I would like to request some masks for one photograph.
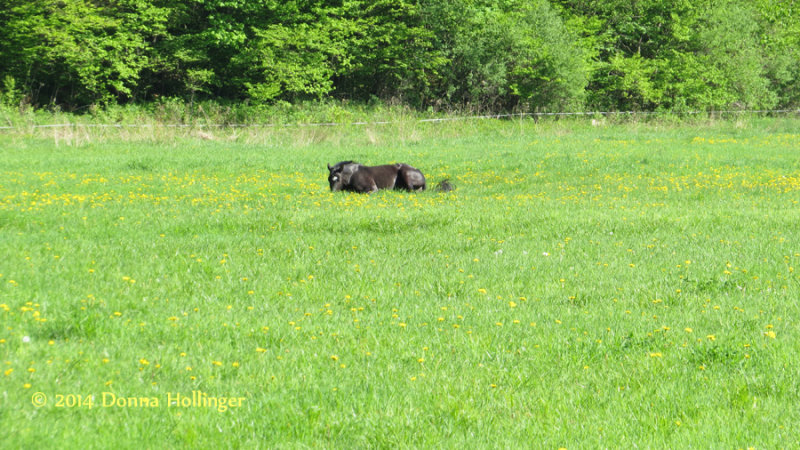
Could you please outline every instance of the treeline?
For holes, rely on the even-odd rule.
[[[77,111],[88,106],[148,102],[172,99],[269,104],[325,99],[365,102],[397,102],[418,109],[444,110],[469,108],[488,111],[564,111],[584,108],[608,110],[699,110],[796,107],[800,104],[800,2],[773,0],[199,0],[0,0],[0,103]]]

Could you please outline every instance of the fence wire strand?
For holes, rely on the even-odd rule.
[[[625,116],[682,115],[697,115],[706,114],[710,116],[726,114],[800,114],[800,109],[779,109],[777,110],[732,110],[710,111],[593,111],[571,112],[546,112],[512,113],[420,119],[408,121],[399,120],[395,121],[370,121],[336,122],[290,123],[285,124],[267,123],[229,123],[215,124],[193,123],[163,124],[103,124],[81,123],[39,124],[0,126],[0,130],[34,129],[41,128],[142,128],[270,128],[313,127],[361,126],[376,125],[387,125],[405,122],[428,123],[437,123],[458,121],[524,118],[586,116]]]

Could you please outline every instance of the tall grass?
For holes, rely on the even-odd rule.
[[[798,445],[798,313],[800,249],[800,166],[796,120],[761,120],[683,125],[660,123],[591,126],[584,122],[470,121],[433,124],[401,120],[389,125],[255,128],[31,128],[0,133],[0,382],[4,446],[141,446],[143,435],[169,446],[359,446],[716,447],[790,447]],[[451,193],[332,194],[327,190],[325,164],[347,159],[373,164],[402,161],[421,168],[431,183],[448,177],[457,188]],[[170,405],[176,394],[191,396],[195,390],[213,397],[244,397],[243,405],[221,412],[215,407]],[[79,406],[57,406],[58,395],[83,399]],[[48,396],[44,407],[31,404],[35,392]],[[132,405],[139,398],[158,399],[158,406]]]

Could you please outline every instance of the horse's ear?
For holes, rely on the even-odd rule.
[[[329,171],[332,171],[332,169],[329,163],[327,163],[327,167]]]

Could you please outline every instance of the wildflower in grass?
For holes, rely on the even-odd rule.
[[[663,357],[662,353],[658,352],[653,352],[648,355],[652,358],[659,358]]]
[[[692,333],[694,329],[687,327],[683,330],[688,333]]]
[[[714,335],[707,335],[706,338],[711,341],[715,341],[716,340],[716,336]]]
[[[334,361],[338,361],[339,357],[336,355],[331,355],[331,359]]]
[[[10,376],[10,374],[15,370],[12,368],[10,368],[6,370],[5,369],[4,374],[6,376]]]
[[[139,360],[139,363],[144,366],[150,364],[149,361],[143,358]]]
[[[220,361],[212,361],[212,365],[216,366],[218,367],[223,365],[224,364]]]
[[[508,301],[510,302],[508,303],[510,308],[515,308],[517,305],[518,304],[512,301]]]
[[[774,339],[776,338],[776,333],[773,331],[772,330],[765,332],[764,335],[769,338]]]
[[[28,389],[32,388],[31,387],[31,384],[27,383],[23,385],[23,388]]]

